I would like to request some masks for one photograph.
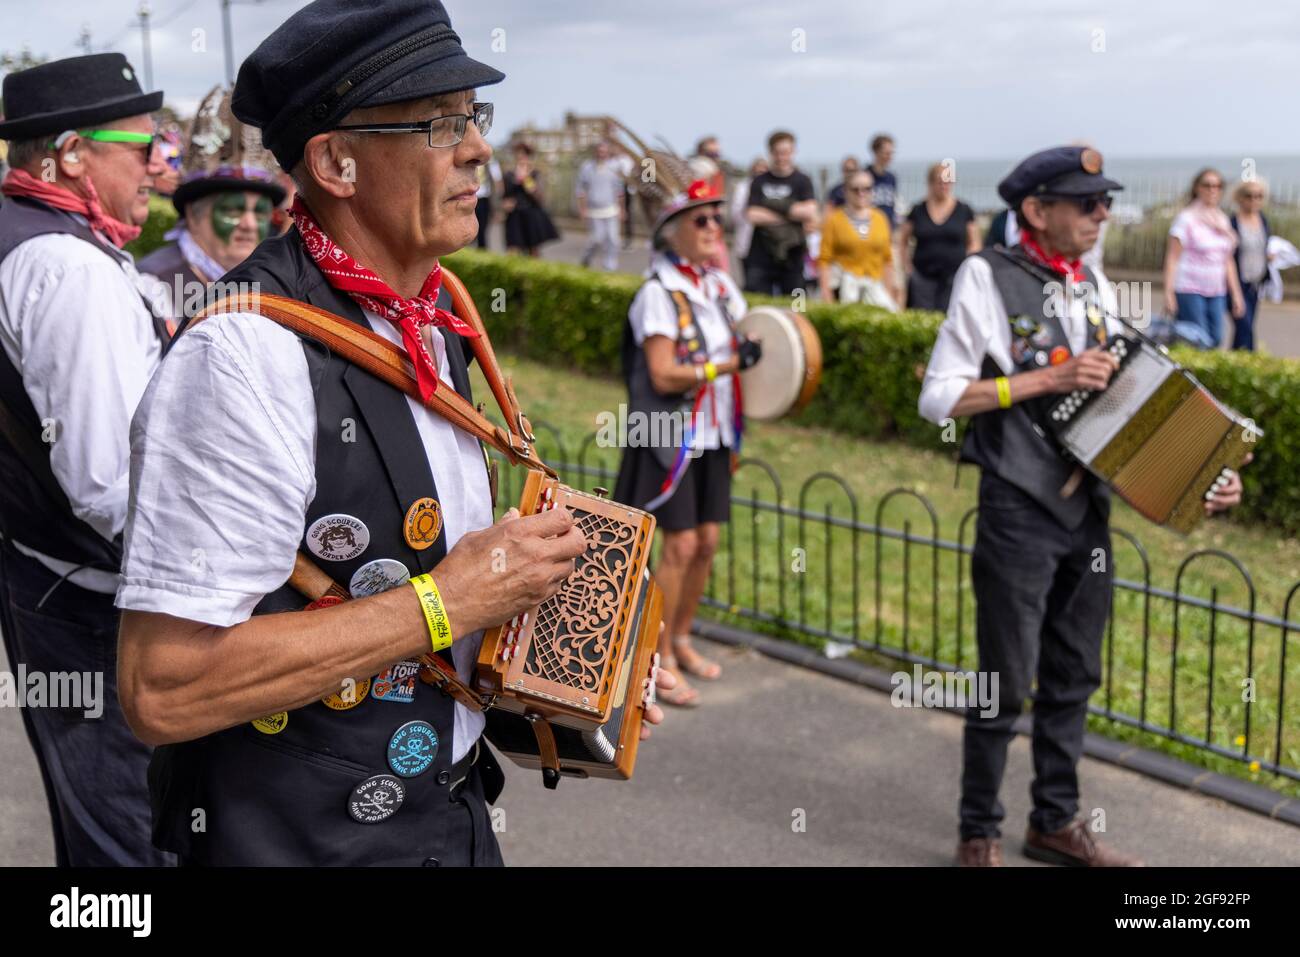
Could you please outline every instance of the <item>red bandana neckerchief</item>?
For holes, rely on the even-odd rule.
[[[702,289],[708,295],[708,287],[703,283],[709,274],[710,266],[695,267],[674,254],[669,254],[668,258],[678,271],[690,280],[693,286]],[[715,298],[725,297],[726,291],[720,279],[716,286]]]
[[[1082,267],[1081,259],[1068,260],[1063,256],[1059,254],[1049,257],[1038,243],[1026,232],[1022,232],[1020,244],[1031,259],[1060,275],[1071,278],[1073,282],[1078,283],[1085,281],[1086,277]]]
[[[448,327],[460,335],[473,338],[479,335],[470,325],[452,313],[436,306],[442,279],[440,264],[436,263],[416,298],[403,299],[371,270],[360,264],[330,238],[317,223],[300,197],[296,197],[290,210],[308,252],[333,288],[345,292],[364,309],[386,318],[400,330],[405,348],[415,368],[420,395],[426,403],[437,389],[437,369],[420,332],[425,325]]]
[[[11,169],[0,186],[0,193],[6,196],[31,198],[59,210],[76,213],[85,216],[92,230],[101,234],[119,249],[140,235],[141,227],[125,223],[110,216],[104,212],[97,193],[88,176],[84,180],[89,197],[81,197],[67,188],[43,181],[20,169]]]

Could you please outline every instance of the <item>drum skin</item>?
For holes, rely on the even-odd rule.
[[[771,421],[802,410],[815,394],[822,373],[822,353],[820,340],[815,329],[805,316],[792,311],[769,306],[759,306],[747,313],[737,324],[738,335],[758,338],[762,346],[762,357],[756,365],[740,373],[745,418],[760,421]]]

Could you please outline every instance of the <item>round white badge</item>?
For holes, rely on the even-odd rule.
[[[133,79],[134,75],[132,71],[129,67],[124,67],[121,72],[125,80],[130,81]]]
[[[349,590],[354,599],[380,593],[405,583],[410,577],[407,567],[399,561],[391,559],[376,559],[365,564],[355,572],[350,581]]]
[[[330,561],[347,561],[355,558],[364,552],[370,541],[369,531],[366,525],[355,517],[340,513],[320,517],[310,525],[305,536],[308,549],[319,558]]]

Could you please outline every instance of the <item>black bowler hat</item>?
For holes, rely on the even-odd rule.
[[[306,140],[337,125],[351,110],[461,91],[500,82],[505,74],[467,56],[442,4],[436,0],[315,0],[285,21],[241,64],[232,102],[235,117],[261,129],[264,142],[286,171],[299,163]]]
[[[1090,147],[1068,146],[1054,148],[1035,153],[1021,162],[998,186],[999,195],[1012,207],[1016,209],[1022,200],[1030,196],[1087,196],[1105,192],[1123,190],[1123,185],[1102,175],[1102,155]]]
[[[0,139],[15,141],[56,134],[67,130],[99,125],[112,120],[152,113],[162,106],[163,92],[143,93],[135,72],[121,53],[102,53],[53,61],[4,76],[2,92],[5,118],[0,124]]]

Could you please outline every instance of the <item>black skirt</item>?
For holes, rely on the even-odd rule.
[[[534,206],[525,207],[521,205],[507,215],[505,223],[505,238],[507,248],[532,249],[559,238],[559,234],[552,220],[544,209]]]
[[[653,512],[660,528],[670,532],[692,529],[704,523],[725,523],[729,521],[731,486],[731,451],[726,447],[702,452],[698,458],[691,459],[684,475],[672,497]],[[649,448],[634,447],[625,449],[612,498],[618,501],[640,509],[659,494],[667,473]]]

